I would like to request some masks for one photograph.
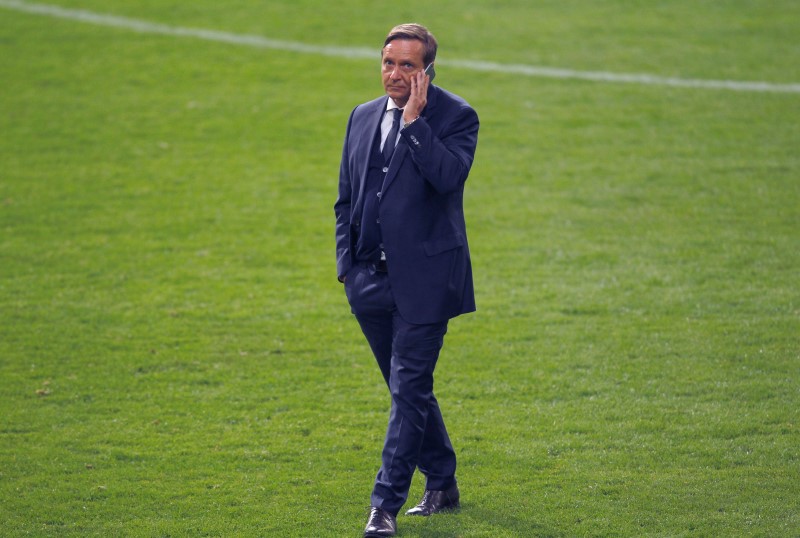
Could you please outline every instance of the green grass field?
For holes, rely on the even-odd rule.
[[[453,321],[437,371],[437,391],[458,455],[463,507],[459,514],[399,519],[400,537],[800,536],[800,92],[746,91],[535,77],[446,65],[450,59],[699,80],[760,81],[783,86],[800,82],[800,4],[792,0],[541,1],[409,2],[399,5],[360,1],[52,0],[62,7],[162,24],[326,46],[375,48],[375,60],[285,51],[89,23],[21,10],[22,2],[0,1],[0,536],[173,536],[358,537],[363,530],[389,408],[388,395],[335,276],[333,213],[341,143],[348,114],[355,105],[381,94],[378,48],[391,25],[414,20],[428,25],[441,41],[437,83],[469,100],[481,116],[480,144],[465,195],[479,312]],[[418,476],[410,494],[415,500],[423,485]]]

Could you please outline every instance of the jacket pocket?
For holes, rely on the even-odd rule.
[[[444,237],[424,242],[423,244],[424,250],[427,256],[434,256],[442,253],[446,251],[464,246],[464,237],[460,234],[451,236]]]

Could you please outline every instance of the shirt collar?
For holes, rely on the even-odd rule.
[[[392,98],[388,98],[387,100],[386,111],[388,111],[396,109],[401,109],[402,111],[402,108],[397,105]]]

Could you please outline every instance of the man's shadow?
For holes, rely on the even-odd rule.
[[[454,512],[438,514],[426,518],[418,517],[406,517],[399,521],[397,538],[460,538],[464,536],[473,535],[479,529],[478,535],[500,538],[566,538],[566,533],[529,520],[522,520],[506,512],[500,512],[468,503],[462,501],[460,509]]]

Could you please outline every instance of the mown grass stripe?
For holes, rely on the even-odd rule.
[[[173,26],[125,17],[96,13],[91,11],[65,8],[52,5],[23,2],[12,0],[0,0],[0,6],[22,12],[112,27],[122,28],[139,32],[201,39],[238,45],[347,58],[364,58],[375,59],[378,54],[377,49],[360,47],[323,46],[298,42],[272,39],[261,36],[233,33],[214,30]],[[521,64],[510,64],[470,60],[446,60],[438,63],[468,70],[560,79],[572,79],[611,83],[624,83],[644,85],[755,92],[800,93],[800,83],[782,84],[758,81],[713,80],[666,77],[648,74],[631,74],[596,71],[586,71]]]

